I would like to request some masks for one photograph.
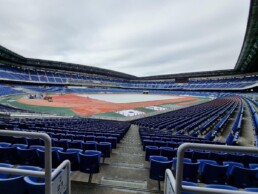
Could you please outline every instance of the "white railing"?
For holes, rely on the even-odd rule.
[[[59,185],[59,190],[64,191],[66,191],[66,194],[71,194],[70,170],[70,161],[68,160],[63,161],[52,173],[52,163],[51,138],[45,133],[28,132],[20,131],[4,130],[0,130],[0,135],[3,136],[15,136],[22,137],[35,138],[39,138],[43,140],[44,141],[45,149],[45,170],[41,172],[36,171],[19,169],[13,168],[8,168],[0,167],[0,173],[17,174],[15,175],[32,176],[41,178],[45,178],[45,194],[55,194],[58,192],[54,190],[58,187],[58,183],[62,183],[62,185]],[[61,181],[59,180],[62,179]]]
[[[241,191],[237,191],[221,189],[215,189],[202,187],[188,186],[182,185],[183,173],[183,168],[184,152],[189,149],[196,150],[210,150],[214,151],[233,152],[241,153],[258,154],[258,148],[253,147],[233,146],[219,145],[205,144],[189,143],[185,143],[180,145],[177,152],[176,177],[176,179],[169,168],[166,171],[164,189],[164,193],[167,194],[181,194],[181,192],[189,192],[201,194],[208,194],[206,193],[213,194],[250,194],[250,192],[246,192],[242,190]]]

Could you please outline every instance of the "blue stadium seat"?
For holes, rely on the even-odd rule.
[[[225,184],[227,178],[226,173],[228,169],[228,165],[217,165],[205,163],[203,167],[203,171],[202,173],[201,180],[203,183],[210,184]]]
[[[88,152],[86,150],[85,154],[79,153],[80,162],[80,166],[79,168],[81,172],[87,173],[91,174],[89,176],[88,182],[91,182],[92,180],[92,175],[95,173],[99,173],[100,159],[100,152],[96,151],[92,152],[94,151]]]
[[[40,182],[34,181],[30,178],[32,177],[25,176],[24,179],[25,185],[26,191],[27,189],[28,194],[45,194],[45,184],[44,182]]]
[[[19,158],[19,164],[26,165],[37,165],[35,166],[39,165],[39,160],[37,150],[33,148],[31,149],[32,148],[25,149],[18,147],[17,150]]]
[[[0,161],[1,163],[5,163],[16,164],[17,162],[17,157],[18,157],[17,153],[17,149],[14,147],[0,147]]]
[[[156,146],[146,146],[145,149],[145,161],[149,161],[149,156],[154,155],[160,155],[160,149]]]
[[[160,155],[163,156],[167,157],[169,160],[172,160],[175,156],[176,158],[177,150],[172,149],[174,148],[168,147],[160,147]]]
[[[169,161],[168,158],[161,156],[150,156],[150,173],[149,178],[158,181],[159,191],[160,189],[160,181],[164,181],[165,175],[165,170],[167,169],[171,169],[172,165],[172,161]]]
[[[71,164],[71,171],[75,171],[79,169],[79,159],[78,152],[67,152],[57,151],[59,157],[60,163],[64,161],[65,160],[70,160]]]
[[[256,187],[258,182],[258,176],[257,178],[258,169],[252,169],[244,168],[236,166],[234,166],[231,171],[229,175],[229,185],[234,186],[240,188],[252,187]]]
[[[82,143],[82,146],[83,150],[97,150],[97,142],[95,141],[87,141],[84,143]]]
[[[97,150],[101,152],[101,156],[103,157],[103,164],[106,157],[107,157],[109,158],[111,154],[112,150],[112,144],[108,142],[99,142],[97,145]]]

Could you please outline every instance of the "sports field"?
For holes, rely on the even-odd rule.
[[[16,107],[25,109],[34,110],[58,114],[74,116],[86,116],[95,115],[109,117],[125,117],[141,115],[159,111],[169,110],[181,106],[187,106],[204,100],[205,101],[209,99],[206,99],[188,96],[161,95],[143,94],[65,94],[61,95],[59,94],[57,95],[50,95],[52,98],[52,103],[46,100],[40,99],[29,99],[25,96],[18,98],[13,99],[9,99],[9,104]]]

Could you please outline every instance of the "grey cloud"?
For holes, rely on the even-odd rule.
[[[150,0],[143,0],[139,1],[131,0],[124,1],[118,0],[78,0],[74,1],[66,0],[28,0],[24,1],[12,0],[0,0],[1,5],[0,10],[0,37],[2,45],[27,57],[57,60],[106,68],[139,76],[174,73],[224,69],[233,68],[237,60],[243,41],[249,9],[249,1],[237,0],[219,0],[215,1],[199,0],[166,0],[162,1]]]

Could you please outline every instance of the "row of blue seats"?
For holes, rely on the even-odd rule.
[[[9,147],[0,147],[0,162],[5,163],[15,164],[28,165],[39,165],[44,168],[44,153],[45,147],[43,146],[31,145],[33,146],[28,147],[28,145],[22,144],[15,144]],[[79,160],[78,153],[93,151],[99,151],[101,157],[103,157],[103,163],[106,157],[110,157],[112,152],[111,143],[105,142],[101,142],[97,144],[94,142],[90,142],[85,145],[85,149],[71,148],[66,149],[66,150],[62,147],[52,147],[53,166],[56,167],[63,161],[66,159],[70,160],[72,164],[72,170],[78,170]]]
[[[198,151],[188,150],[186,151],[185,151],[184,155],[186,158],[190,158],[193,162],[195,162],[199,159],[203,159],[212,160],[216,161],[218,164],[222,164],[225,161],[229,161],[241,163],[243,166],[248,167],[250,163],[254,163],[258,164],[258,157],[257,155],[243,154],[222,152],[218,152]],[[159,155],[164,156],[171,160],[173,158],[177,156],[177,148],[165,147],[150,146],[146,146],[145,153],[145,160],[147,161],[149,160],[149,156],[154,155]]]
[[[45,194],[45,179],[39,178],[28,176],[23,177],[23,176],[18,175],[0,174],[0,183],[1,193],[6,194]],[[101,152],[93,150],[82,152],[72,152],[68,155],[70,153],[65,153],[57,150],[59,157],[63,160],[67,159],[72,160],[72,171],[75,166],[77,161],[78,168],[75,170],[79,170],[84,173],[88,173],[89,177],[88,182],[91,182],[93,174],[99,173],[100,167],[100,162]],[[24,165],[24,166],[20,165],[15,167],[15,168],[19,169],[23,169],[37,171],[42,171],[42,168],[36,166]],[[10,168],[14,167],[12,164],[6,163],[0,163],[0,167]],[[70,156],[76,156],[73,158]],[[78,158],[74,160],[74,158]],[[55,177],[54,179],[51,181],[54,181]]]
[[[188,142],[195,143],[212,144],[221,144],[218,142],[212,142],[204,140],[205,141],[199,140],[183,140],[183,138],[180,142],[170,141],[158,140],[154,140],[144,139],[142,144],[143,146],[143,150],[147,149],[146,148],[146,146],[150,146],[165,147],[177,148],[182,144]]]
[[[184,167],[183,174],[183,180],[193,182],[199,182],[207,184],[215,184],[230,185],[238,188],[257,187],[258,179],[256,175],[258,172],[257,164],[250,165],[250,168],[245,168],[240,164],[233,162],[224,161],[222,165],[217,164],[217,162],[213,160],[208,160],[200,159],[196,162],[192,163],[192,160],[188,158],[184,158],[183,169]],[[150,178],[156,180],[163,181],[166,168],[167,169],[174,169],[174,173],[176,174],[177,157],[170,160],[166,157],[162,156],[152,155],[149,157],[150,163]]]
[[[56,136],[52,136],[50,135],[52,142],[53,145],[62,145],[62,147],[67,148],[77,148],[82,149],[83,145],[88,141],[103,142],[109,142],[112,144],[112,148],[116,148],[117,147],[117,143],[119,143],[118,138],[115,134],[114,136],[111,135],[107,137],[108,136],[95,136],[91,135],[85,136],[76,136],[72,138],[69,137],[71,136],[63,136],[60,138],[56,138]],[[30,146],[31,145],[44,145],[44,144],[43,140],[39,139],[26,138],[20,137],[1,137],[1,141],[15,144],[26,144]],[[1,143],[0,141],[0,145],[1,147]]]
[[[246,101],[248,105],[251,115],[253,128],[255,132],[256,135],[258,135],[258,116],[255,110],[255,109],[251,103],[251,101],[249,99],[245,98]]]
[[[198,121],[198,119],[205,123],[203,119],[207,114],[207,110],[206,106],[210,107],[211,104],[218,103],[223,109],[218,113],[222,114],[231,106],[232,106],[236,99],[221,99],[220,100],[216,100],[212,102],[206,103],[204,104],[206,105],[199,105],[192,107],[171,112],[172,113],[166,113],[162,115],[156,116],[149,118],[138,120],[134,123],[142,127],[155,128],[159,129],[164,128],[168,130],[175,128],[177,130],[181,130],[187,128],[188,132],[189,130],[189,126],[197,126],[195,125],[202,123]],[[221,105],[221,101],[223,102],[223,100],[224,100],[224,104]],[[214,107],[214,112],[219,110],[216,110]],[[212,110],[208,109],[208,112]],[[228,103],[226,106],[225,102],[226,103]],[[189,117],[186,116],[189,114]],[[209,120],[207,116],[207,119],[208,120]],[[193,114],[190,113],[193,112]],[[152,124],[149,123],[154,123]],[[207,124],[206,127],[208,126]]]

